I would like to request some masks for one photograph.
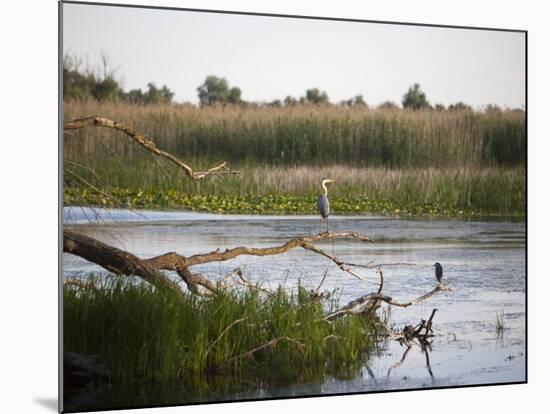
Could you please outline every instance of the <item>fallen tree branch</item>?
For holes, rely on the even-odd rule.
[[[345,232],[339,233],[323,232],[314,236],[308,237],[304,237],[292,239],[281,245],[272,247],[260,248],[237,247],[221,252],[217,250],[209,253],[193,255],[185,259],[186,266],[190,266],[207,263],[215,261],[225,261],[233,259],[241,255],[264,256],[275,255],[283,253],[295,248],[300,247],[322,255],[330,259],[338,265],[348,265],[348,264],[326,253],[320,249],[313,247],[311,243],[318,241],[330,239],[367,241],[372,242],[370,238],[355,232]],[[170,253],[163,258],[159,257],[160,262],[161,261],[178,259],[173,255],[179,256],[174,253]]]
[[[64,230],[63,252],[74,254],[99,265],[113,273],[125,275],[135,275],[155,285],[161,285],[182,294],[179,284],[163,274],[162,270],[175,271],[186,284],[190,292],[202,294],[217,294],[219,289],[223,289],[228,277],[238,276],[240,283],[248,288],[255,287],[249,280],[244,277],[240,269],[236,269],[217,285],[213,283],[203,274],[190,272],[190,267],[201,264],[230,260],[242,255],[262,256],[277,255],[299,247],[328,258],[339,266],[341,270],[363,280],[348,268],[349,264],[315,247],[310,243],[317,241],[332,239],[371,241],[368,237],[354,232],[333,233],[329,232],[324,232],[314,236],[293,239],[279,246],[260,248],[238,247],[221,251],[217,250],[209,253],[193,255],[188,257],[172,252],[146,259],[141,259],[130,253],[111,246],[87,236],[82,235],[69,230]],[[382,293],[384,282],[382,270],[378,269],[380,280],[377,292],[369,293],[349,303],[342,308],[326,316],[323,320],[328,322],[335,318],[350,314],[354,315],[371,313],[375,311],[382,302],[394,306],[406,308],[425,300],[438,292],[451,289],[438,283],[433,290],[408,302],[401,303]],[[259,286],[260,290],[266,291]]]
[[[360,277],[348,268],[348,264],[336,258],[313,246],[311,242],[329,239],[347,239],[363,241],[371,241],[368,237],[355,232],[336,233],[324,232],[314,236],[293,239],[279,246],[263,248],[237,247],[220,252],[219,250],[204,254],[199,254],[188,257],[172,252],[146,259],[141,259],[131,253],[108,245],[90,237],[79,234],[69,230],[64,230],[64,252],[74,254],[99,265],[115,274],[132,275],[138,276],[151,283],[165,285],[172,289],[180,291],[179,285],[164,275],[161,270],[175,271],[186,284],[189,289],[195,293],[200,293],[197,287],[205,288],[207,293],[216,293],[219,288],[206,277],[199,273],[193,273],[188,269],[192,266],[213,262],[225,261],[233,259],[241,255],[264,256],[281,254],[298,247],[305,249],[329,258],[344,271],[358,278]],[[235,272],[246,286],[251,284],[239,272]]]
[[[228,169],[226,161],[205,171],[196,172],[187,164],[172,154],[159,149],[154,142],[150,140],[147,136],[139,133],[125,124],[101,117],[93,116],[74,120],[64,123],[64,130],[66,131],[86,128],[89,127],[102,127],[117,130],[123,132],[148,151],[158,156],[168,159],[182,169],[183,169],[187,176],[195,181],[199,181],[208,176],[218,176],[236,174],[241,172]]]
[[[440,284],[437,284],[433,290],[423,295],[408,302],[402,303],[394,301],[392,297],[381,294],[381,288],[380,288],[378,293],[370,293],[363,296],[352,301],[342,308],[326,316],[324,320],[329,320],[349,314],[357,315],[355,314],[367,313],[374,307],[373,303],[381,301],[393,306],[401,307],[405,308],[416,304],[425,300],[441,291],[450,291],[451,289]],[[381,285],[382,287],[383,280],[381,278]],[[381,277],[382,278],[382,273],[380,273]]]
[[[343,232],[339,233],[323,232],[317,235],[309,237],[304,237],[292,239],[281,245],[272,247],[260,248],[237,247],[220,252],[219,250],[208,253],[194,255],[189,257],[185,257],[173,252],[151,258],[145,260],[152,266],[160,269],[175,270],[177,266],[188,267],[205,263],[225,261],[230,260],[242,255],[261,256],[278,255],[299,247],[304,249],[326,257],[335,263],[342,271],[346,272],[359,279],[364,280],[348,268],[353,264],[347,263],[313,246],[312,242],[330,239],[367,241],[372,242],[370,238],[355,232]]]

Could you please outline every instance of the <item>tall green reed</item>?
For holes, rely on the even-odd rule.
[[[241,163],[247,161],[277,165],[314,164],[344,164],[357,166],[414,167],[521,165],[525,162],[526,137],[525,132],[525,114],[520,111],[510,111],[481,113],[469,111],[395,111],[352,108],[303,106],[276,108],[212,107],[200,108],[189,106],[155,105],[146,106],[123,103],[75,102],[64,103],[64,116],[66,120],[93,115],[99,115],[121,121],[150,136],[160,147],[186,158],[208,158]],[[65,158],[92,164],[115,155],[127,163],[144,150],[116,131],[86,129],[65,135],[64,151]]]
[[[113,277],[105,280],[92,279],[85,287],[65,285],[63,294],[64,308],[64,350],[87,354],[97,354],[112,371],[116,381],[181,379],[198,378],[214,375],[234,376],[261,384],[273,384],[318,379],[327,375],[346,376],[358,370],[375,344],[378,320],[356,317],[343,318],[332,325],[322,321],[325,311],[334,310],[335,303],[325,305],[313,300],[305,289],[301,287],[291,293],[280,288],[269,296],[261,295],[257,290],[231,291],[208,298],[188,294],[182,299],[170,292],[128,279]],[[250,351],[277,338],[284,338],[256,352],[246,355]]]

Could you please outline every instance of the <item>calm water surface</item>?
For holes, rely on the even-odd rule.
[[[323,383],[288,386],[282,388],[216,393],[188,393],[176,384],[152,385],[148,388],[133,389],[122,391],[112,387],[98,390],[91,394],[77,396],[65,407],[114,407],[118,406],[172,404],[212,400],[249,399],[318,394],[323,394],[491,383],[521,382],[525,379],[525,223],[499,220],[407,219],[364,216],[336,217],[330,219],[331,231],[358,231],[376,240],[375,244],[346,241],[317,243],[319,247],[348,262],[390,264],[383,267],[385,278],[384,292],[403,303],[429,291],[435,286],[433,262],[439,261],[444,267],[444,282],[452,291],[439,293],[422,303],[405,309],[392,308],[391,322],[397,328],[429,318],[433,307],[438,309],[434,321],[435,337],[429,354],[432,376],[427,368],[425,356],[418,347],[413,347],[400,365],[396,366],[406,349],[393,340],[385,344],[356,377],[350,380],[332,379]],[[143,258],[172,251],[187,255],[240,246],[263,247],[281,244],[291,238],[315,234],[326,229],[315,216],[268,216],[222,215],[181,212],[111,210],[95,211],[78,208],[65,208],[65,227],[73,229],[129,251]],[[296,249],[282,255],[267,257],[240,257],[231,261],[193,267],[212,278],[219,278],[240,266],[248,278],[272,287],[284,284],[289,290],[299,282],[313,288],[317,286],[328,265],[329,273],[323,287],[328,290],[339,289],[342,304],[376,289],[378,277],[374,269],[355,269],[367,282],[361,282],[342,272],[327,259],[301,249]],[[91,272],[105,274],[101,268],[75,256],[63,254],[64,277],[85,276]],[[496,329],[497,314],[503,315],[505,328],[499,335]]]

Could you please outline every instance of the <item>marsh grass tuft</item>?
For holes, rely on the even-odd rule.
[[[87,354],[96,354],[112,370],[115,381],[185,379],[198,381],[206,377],[221,376],[258,385],[269,385],[322,379],[328,375],[347,378],[357,373],[375,345],[380,321],[374,318],[356,317],[344,317],[330,324],[321,320],[326,312],[335,309],[335,299],[324,303],[312,301],[310,293],[301,287],[290,293],[280,288],[272,296],[261,295],[257,290],[231,291],[211,297],[201,297],[188,293],[182,299],[167,291],[160,290],[128,278],[109,277],[101,280],[93,277],[86,287],[70,285],[64,286],[64,350]],[[263,345],[261,350],[250,352]]]

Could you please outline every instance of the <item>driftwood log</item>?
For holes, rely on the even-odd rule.
[[[263,248],[237,247],[223,251],[217,250],[209,253],[186,256],[172,252],[146,259],[141,259],[131,253],[117,248],[90,237],[65,229],[63,241],[63,251],[79,256],[102,267],[115,274],[137,276],[150,283],[157,285],[162,285],[176,291],[181,292],[179,285],[163,274],[162,270],[175,271],[186,284],[190,291],[197,292],[199,287],[211,294],[217,291],[218,287],[206,277],[198,273],[192,273],[189,268],[195,265],[230,260],[242,255],[261,256],[267,256],[281,254],[298,247],[326,257],[338,266],[341,270],[359,278],[351,269],[352,264],[343,261],[314,246],[312,242],[330,239],[343,239],[370,242],[369,238],[354,232],[338,233],[323,232],[311,237],[305,237],[292,239],[282,245]]]
[[[360,265],[346,262],[313,245],[314,242],[325,240],[353,240],[361,242],[372,242],[370,238],[355,232],[345,232],[339,233],[323,232],[313,236],[294,238],[281,245],[261,248],[237,247],[225,250],[187,256],[172,252],[150,258],[142,259],[131,253],[109,245],[93,238],[68,230],[64,230],[63,251],[83,258],[98,265],[115,274],[131,276],[136,276],[154,285],[166,287],[180,295],[184,293],[178,283],[165,275],[162,271],[175,271],[191,292],[209,295],[214,294],[225,288],[224,282],[229,278],[236,276],[240,279],[242,285],[251,288],[257,288],[269,294],[271,292],[253,284],[244,277],[239,268],[229,274],[219,283],[214,283],[206,276],[191,271],[190,267],[201,264],[231,260],[241,255],[260,256],[269,256],[281,254],[298,247],[329,259],[342,271],[365,282],[351,268],[355,266],[372,267],[376,265]],[[439,292],[450,289],[439,284],[430,292],[407,302],[399,302],[382,293],[384,282],[383,271],[379,268],[380,281],[377,291],[364,295],[325,317],[327,322],[346,315],[370,314],[383,303],[393,306],[406,307],[419,303]],[[313,293],[318,295],[319,285]],[[427,327],[431,329],[431,318]]]

